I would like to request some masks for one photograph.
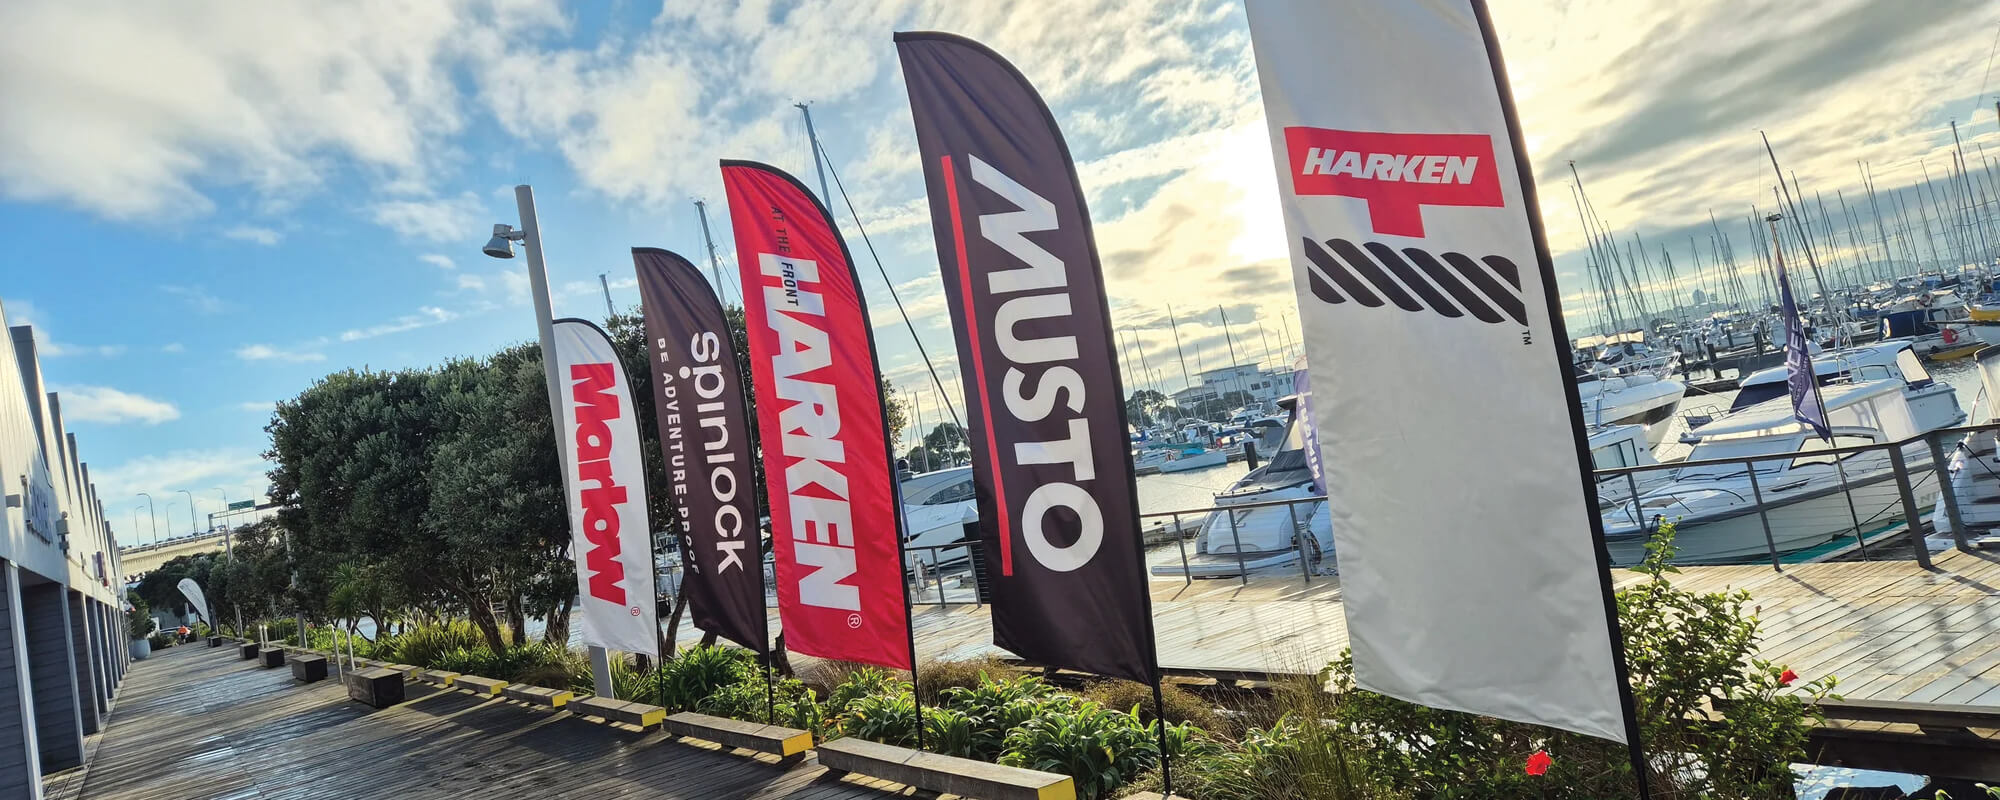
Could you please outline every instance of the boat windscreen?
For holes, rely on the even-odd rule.
[[[1754,384],[1742,387],[1730,405],[1729,412],[1736,412],[1778,398],[1788,396],[1789,384],[1783,380]],[[1841,372],[1816,375],[1820,386],[1826,386],[1848,376]]]

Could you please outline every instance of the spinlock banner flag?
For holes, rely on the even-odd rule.
[[[777,599],[788,651],[908,670],[912,667],[900,551],[901,531],[870,324],[847,248],[823,206],[792,176],[768,165],[724,160],[722,170],[740,266],[761,446],[768,488]]]
[[[923,163],[937,248],[963,372],[982,543],[991,584],[995,643],[1032,662],[1151,682],[1156,662],[1120,376],[1101,271],[1082,192],[1065,142],[1041,96],[1011,64],[975,41],[940,33],[896,34]]]
[[[210,615],[204,592],[192,578],[182,578],[176,586],[192,605],[199,618],[203,621],[208,622],[212,625],[214,621]]]
[[[1586,500],[1579,399],[1565,372],[1568,339],[1500,59],[1482,6],[1474,0],[1327,2],[1320,0],[1248,0],[1248,15],[1290,246],[1307,356],[1322,373],[1311,388],[1357,682],[1367,689],[1432,707],[1477,713],[1625,741],[1627,729],[1595,515]]]
[[[612,650],[657,656],[659,634],[656,620],[654,571],[640,438],[628,379],[608,336],[597,326],[581,319],[558,319],[553,326],[561,404],[565,485],[572,530],[572,553],[577,567],[583,643]]]
[[[761,653],[768,650],[763,573],[750,429],[735,349],[721,303],[698,269],[676,253],[654,248],[632,249],[650,352],[655,405],[669,492],[680,523],[682,553],[687,566],[686,597],[695,625]]]

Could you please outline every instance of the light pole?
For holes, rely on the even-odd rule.
[[[225,563],[233,566],[233,550],[230,524],[227,518],[229,507],[226,491],[221,487],[214,487],[221,495],[223,502],[223,533],[225,541]],[[235,629],[239,634],[243,630],[243,626],[240,606],[232,600],[230,604],[235,613],[236,623]]]
[[[190,491],[183,489],[178,492],[188,495],[190,506],[190,516],[191,534],[198,534],[198,515],[195,504],[193,495]]]
[[[227,514],[229,507],[226,491],[220,487],[214,487],[221,495],[223,502],[223,519],[222,526],[225,539],[225,558],[232,557],[230,529]]]
[[[482,250],[488,256],[505,260],[513,257],[512,241],[520,241],[526,251],[528,275],[537,325],[546,385],[560,462],[567,464],[566,439],[562,426],[561,384],[554,355],[553,319],[541,237],[531,187],[525,184],[514,187],[521,227],[518,231],[506,224],[494,224],[492,237]],[[614,697],[606,649],[591,645],[590,652],[596,694],[601,697]]]
[[[148,515],[151,526],[153,536],[154,544],[158,545],[159,541],[157,514],[153,499],[148,492],[140,492],[137,496],[144,496],[148,501]]]
[[[134,511],[134,526],[132,530],[135,546],[137,545],[138,524],[138,515],[140,508],[135,506]]]

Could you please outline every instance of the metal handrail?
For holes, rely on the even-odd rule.
[[[1621,476],[1629,473],[1648,472],[1689,467],[1718,466],[1805,456],[1840,456],[1870,451],[1904,447],[1919,442],[1928,442],[1931,438],[1963,433],[1967,434],[2000,429],[2000,422],[1976,425],[1942,428],[1896,441],[1814,450],[1807,453],[1792,453],[1680,461],[1646,465],[1607,468],[1592,471],[1600,479]]]

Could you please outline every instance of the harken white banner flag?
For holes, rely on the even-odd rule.
[[[554,322],[554,338],[561,399],[563,470],[572,531],[572,550],[577,569],[583,641],[588,645],[658,657],[654,571],[640,437],[629,383],[608,335],[591,322],[565,318]]]
[[[177,585],[178,589],[194,607],[199,619],[212,625],[214,621],[210,616],[204,593],[198,584],[191,578],[182,578]]]
[[[1325,470],[1357,682],[1367,689],[1425,705],[1541,724],[1624,742],[1626,731],[1590,508],[1585,501],[1576,399],[1564,376],[1566,345],[1552,315],[1557,294],[1515,144],[1497,51],[1470,0],[1248,0],[1248,15],[1268,119],[1308,356],[1315,370],[1312,409]]]

